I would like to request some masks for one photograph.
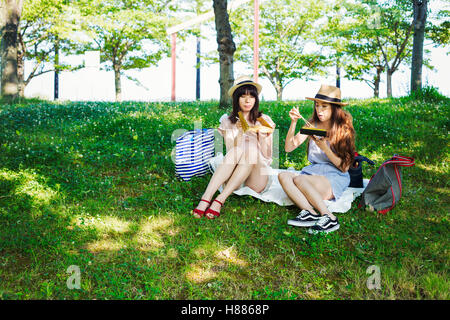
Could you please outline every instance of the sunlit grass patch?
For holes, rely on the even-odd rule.
[[[7,197],[28,196],[34,205],[47,205],[58,196],[58,191],[55,190],[46,185],[46,179],[32,170],[27,170],[13,171],[6,169],[0,169],[0,197]]]
[[[227,248],[216,252],[215,257],[220,260],[243,267],[247,267],[248,266],[248,262],[244,260],[237,257],[234,246]]]
[[[238,255],[234,246],[226,247],[218,243],[205,243],[193,251],[193,260],[187,268],[186,271],[186,279],[194,283],[200,284],[209,282],[215,279],[222,281],[234,281],[239,278],[242,272],[247,273],[247,268],[249,267],[249,263]]]
[[[173,236],[180,232],[178,228],[173,226],[174,221],[173,218],[166,217],[160,216],[151,216],[147,219],[142,221],[140,225],[137,233],[133,239],[137,244],[137,248],[144,251],[155,251],[165,246],[164,237],[169,236]]]
[[[433,164],[419,163],[414,164],[419,168],[431,174],[444,174],[448,176],[450,179],[450,175],[449,173],[447,169],[446,171],[446,165],[440,164]]]
[[[143,234],[152,234],[156,232],[163,232],[169,228],[174,222],[173,218],[160,216],[151,216],[151,217],[142,223],[140,227],[140,232]]]
[[[136,242],[136,245],[139,250],[146,251],[156,251],[161,248],[165,246],[165,244],[161,235],[156,233],[148,234],[138,233],[133,239],[134,242]]]
[[[81,228],[93,228],[97,231],[102,234],[121,234],[129,232],[131,223],[118,218],[113,216],[96,216],[80,215],[73,218],[72,224],[77,226]]]
[[[193,282],[198,284],[200,283],[204,283],[210,281],[214,279],[218,276],[217,272],[211,269],[212,267],[205,261],[200,261],[190,266],[188,271],[186,273],[186,279]]]
[[[423,286],[424,294],[432,299],[447,300],[450,298],[450,293],[448,289],[450,288],[450,282],[447,273],[431,273],[427,274],[420,278],[420,281]]]
[[[126,244],[120,240],[116,239],[106,238],[108,239],[103,239],[94,241],[87,244],[86,247],[87,250],[92,253],[97,253],[107,251],[117,251],[121,249],[126,248]]]

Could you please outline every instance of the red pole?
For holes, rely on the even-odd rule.
[[[259,57],[259,0],[254,0],[254,45],[253,43],[254,49],[254,54],[253,61],[254,69],[254,73],[253,77],[255,82],[259,81],[258,80]]]
[[[173,33],[172,35],[171,48],[172,68],[172,83],[171,100],[174,101],[175,101],[175,91],[176,71],[176,33]]]

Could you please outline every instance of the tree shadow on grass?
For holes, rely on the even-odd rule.
[[[234,198],[229,200],[222,216],[218,221],[193,220],[189,213],[208,181],[210,176],[195,179],[190,183],[178,181],[173,177],[174,169],[169,156],[174,145],[170,140],[172,131],[181,127],[169,115],[153,118],[134,109],[130,114],[120,113],[110,119],[99,118],[83,126],[79,122],[63,126],[63,152],[52,146],[57,158],[44,160],[35,158],[31,162],[23,161],[21,168],[12,162],[8,164],[15,172],[31,168],[46,179],[46,186],[63,194],[61,203],[44,204],[37,209],[34,197],[27,194],[17,198],[17,209],[8,212],[11,199],[3,198],[2,225],[12,226],[23,215],[25,223],[21,228],[15,227],[2,239],[10,251],[26,252],[27,259],[42,270],[64,273],[67,266],[72,264],[81,266],[85,276],[81,296],[105,298],[187,298],[234,297],[237,291],[244,298],[260,297],[287,298],[294,293],[299,295],[304,288],[302,281],[296,281],[295,290],[285,292],[279,291],[297,271],[319,271],[313,262],[322,260],[321,253],[334,257],[340,236],[331,237],[334,248],[324,239],[308,238],[305,234],[286,229],[285,222],[288,212],[284,211],[284,217],[275,217],[279,210],[250,198]],[[58,279],[64,285],[53,293],[56,297],[77,296],[64,286],[67,275],[63,274]],[[17,193],[14,184],[3,182],[6,196]],[[316,284],[315,297],[323,296],[316,291],[326,290],[328,284],[325,280]],[[291,273],[279,269],[282,263],[292,267]],[[191,121],[184,118],[186,129],[193,126]],[[145,157],[132,156],[136,150],[144,153]],[[107,157],[118,153],[120,161]],[[406,184],[413,184],[412,178],[405,176]],[[160,222],[159,227],[151,224],[152,219]],[[308,281],[317,281],[318,277],[311,275]],[[160,285],[164,281],[173,292]],[[37,218],[44,213],[52,218]],[[380,146],[373,145],[376,151],[382,150]],[[146,175],[134,178],[133,174]],[[78,151],[84,157],[76,157]],[[282,277],[284,281],[273,281]],[[391,156],[384,151],[382,155]]]
[[[131,262],[126,252],[147,252],[149,245],[157,248],[163,246],[164,240],[158,236],[147,238],[139,232],[139,221],[126,209],[144,203],[140,217],[150,217],[174,208],[172,200],[159,194],[160,188],[164,188],[169,177],[173,177],[173,165],[170,158],[170,151],[173,146],[170,140],[172,131],[179,128],[179,124],[174,122],[134,115],[119,114],[113,119],[102,119],[111,124],[98,122],[83,126],[78,122],[57,127],[41,127],[37,124],[27,132],[25,126],[17,127],[17,122],[12,121],[8,133],[2,136],[2,142],[16,145],[2,154],[4,170],[9,177],[2,180],[0,200],[2,227],[1,248],[10,261],[20,257],[31,263],[35,270],[25,282],[18,280],[28,266],[23,265],[15,266],[7,277],[11,282],[10,289],[30,286],[34,291],[30,297],[40,297],[40,288],[30,284],[37,279],[46,278],[51,282],[60,280],[64,283],[66,264],[83,265],[88,271],[89,259],[95,260],[95,256],[111,252],[107,256],[120,267],[102,266],[103,274],[111,275],[111,269],[118,271],[126,279],[131,280],[130,268],[148,270],[156,269],[144,261]],[[118,174],[134,180],[126,175],[133,170],[142,174],[152,175],[152,178],[135,179],[135,184],[153,182],[140,190],[150,198],[125,197],[123,207],[115,208],[114,179]],[[19,192],[30,184],[36,186],[48,193],[56,193],[55,197],[44,203],[36,202],[37,195]],[[88,278],[88,285],[99,282],[106,285],[112,281],[121,281],[120,276],[114,276],[113,280],[102,277],[94,270],[92,278]],[[116,285],[113,297],[130,297],[131,293],[121,289]],[[64,285],[53,294],[60,297],[69,294]],[[144,152],[145,157],[141,158],[130,153],[129,149]],[[22,124],[33,123],[35,116],[28,114]],[[135,132],[117,130],[117,126],[132,127]],[[117,229],[120,225],[131,225],[131,229],[123,232]],[[154,280],[151,276],[146,281],[146,287],[150,289]],[[123,161],[107,158],[116,152]],[[48,273],[60,274],[59,279],[47,278]],[[111,297],[111,293],[103,292],[100,288],[98,296]],[[103,224],[116,226],[108,231],[103,230]],[[59,134],[60,140],[56,144],[51,141]],[[83,144],[87,140],[87,146],[81,150],[76,149]],[[139,246],[130,248],[130,243],[137,242]],[[135,233],[139,240],[129,240]],[[93,220],[100,224],[90,225]],[[24,179],[24,172],[30,174]],[[76,157],[79,152],[84,157]],[[39,138],[33,139],[37,133]],[[127,183],[122,180],[122,186]],[[45,277],[40,273],[45,271]]]
[[[30,169],[19,171],[13,171],[3,168],[0,172],[0,240],[2,272],[2,284],[0,295],[4,298],[58,298],[71,297],[128,298],[139,297],[138,291],[133,293],[134,287],[140,287],[139,280],[143,280],[142,285],[159,278],[157,268],[147,261],[146,255],[150,252],[157,252],[165,247],[165,242],[180,231],[172,226],[173,218],[164,216],[138,217],[131,219],[124,219],[112,212],[100,216],[91,214],[85,207],[66,203],[60,190],[54,190],[45,183],[49,180]],[[69,276],[66,271],[70,265],[80,266],[83,274],[83,291],[70,291],[65,284]],[[101,292],[110,285],[114,287],[112,292]],[[132,287],[120,285],[124,281],[131,281]],[[42,285],[47,286],[44,293]],[[142,272],[147,276],[141,277]]]
[[[75,234],[66,228],[70,222],[70,210],[64,202],[64,196],[61,191],[51,188],[47,183],[48,179],[30,169],[17,171],[1,168],[0,173],[0,240],[2,271],[2,282],[1,295],[5,298],[9,297],[14,299],[23,298],[27,299],[52,298],[41,292],[41,286],[44,282],[62,287],[64,283],[61,279],[72,260],[77,260],[77,254],[73,252],[74,242],[80,239],[95,237],[95,233]],[[63,274],[59,278],[54,276]]]
[[[23,108],[2,114],[0,121],[6,125],[4,134],[0,141],[6,150],[2,154],[3,166],[15,170],[22,168],[33,168],[52,179],[54,184],[60,184],[69,197],[80,198],[91,192],[91,197],[106,192],[105,186],[111,185],[111,177],[103,173],[125,173],[132,168],[156,172],[163,176],[172,176],[175,169],[170,157],[173,146],[172,133],[176,130],[193,126],[190,119],[183,117],[179,119],[173,117],[176,110],[167,111],[155,109],[153,105],[126,105],[116,109],[110,104],[74,104],[66,106],[42,106]]]

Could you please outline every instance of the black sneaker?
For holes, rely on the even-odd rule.
[[[308,232],[312,234],[316,234],[320,232],[324,232],[327,233],[332,232],[336,230],[340,227],[337,217],[336,216],[336,220],[332,220],[329,215],[324,215],[319,219],[315,225],[308,229]]]
[[[300,227],[309,227],[313,226],[317,223],[320,218],[320,215],[317,215],[313,214],[307,210],[302,210],[298,216],[296,218],[288,220],[288,225],[290,225]]]

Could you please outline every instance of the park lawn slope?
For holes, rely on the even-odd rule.
[[[192,130],[196,121],[206,128],[216,128],[220,117],[225,111],[217,108],[217,102],[154,103],[130,102],[117,103],[97,102],[56,103],[40,101],[0,106],[0,269],[0,298],[5,299],[448,299],[450,290],[448,265],[449,203],[449,99],[436,94],[427,96],[352,101],[346,109],[352,114],[357,135],[356,145],[359,152],[380,164],[395,153],[415,158],[415,166],[403,169],[403,196],[398,205],[385,215],[358,209],[356,200],[348,212],[339,215],[341,228],[332,234],[312,236],[303,229],[288,226],[286,222],[299,212],[295,207],[282,207],[249,197],[231,196],[224,205],[221,217],[213,221],[193,219],[190,214],[198,202],[209,180],[210,175],[183,182],[175,177],[172,156],[174,141],[180,129]],[[297,170],[308,164],[304,145],[288,155],[284,151],[284,140],[290,123],[288,113],[291,106],[299,106],[302,114],[309,117],[312,111],[312,102],[261,102],[261,109],[277,123],[279,151],[275,156],[280,168],[294,166]],[[69,289],[67,268],[76,266],[80,269],[81,289]],[[380,269],[380,289],[370,290],[366,284],[371,274],[365,273],[372,265]],[[377,167],[364,166],[364,177],[369,179]]]

